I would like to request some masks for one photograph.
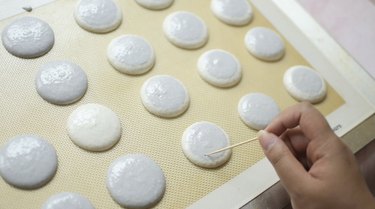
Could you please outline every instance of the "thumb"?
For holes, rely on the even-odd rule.
[[[307,172],[299,161],[295,157],[289,149],[282,139],[271,133],[261,130],[259,133],[259,141],[263,149],[266,156],[273,166],[279,176],[281,181],[285,188],[289,193],[294,193],[299,192],[304,183],[307,177]]]

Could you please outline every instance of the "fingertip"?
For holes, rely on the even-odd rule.
[[[268,132],[264,130],[260,130],[257,134],[259,141],[261,146],[265,152],[269,151],[276,142],[277,138],[275,135],[271,134]]]
[[[264,133],[268,133],[267,132],[266,130],[259,130],[256,135],[258,138],[261,137]]]

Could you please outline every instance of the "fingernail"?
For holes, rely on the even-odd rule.
[[[277,138],[272,134],[271,134],[264,130],[260,130],[258,134],[259,134],[259,141],[264,151],[267,151],[271,149],[271,148],[275,143]]]

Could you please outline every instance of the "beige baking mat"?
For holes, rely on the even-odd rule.
[[[243,42],[244,35],[251,28],[257,26],[272,27],[257,10],[250,25],[242,27],[234,27],[226,25],[215,18],[210,11],[209,1],[193,0],[178,0],[168,9],[161,11],[150,11],[139,6],[132,0],[121,0],[120,4],[124,17],[121,26],[116,30],[107,34],[92,34],[80,28],[73,19],[74,0],[62,0],[34,10],[29,15],[38,17],[49,23],[55,32],[56,41],[52,50],[44,56],[36,59],[20,59],[7,53],[3,46],[0,47],[0,97],[1,101],[0,112],[0,144],[4,144],[9,138],[19,134],[32,133],[44,137],[56,147],[59,161],[58,171],[50,183],[39,189],[29,191],[13,188],[0,179],[0,209],[37,209],[52,194],[64,191],[78,192],[89,198],[97,208],[121,208],[111,198],[105,187],[105,180],[108,166],[115,158],[128,153],[145,153],[155,160],[161,167],[165,173],[167,184],[165,196],[155,208],[183,208],[193,203],[240,173],[264,157],[258,143],[255,142],[235,149],[229,162],[218,169],[203,169],[192,164],[184,157],[180,145],[180,138],[185,128],[195,122],[204,120],[214,122],[227,131],[233,144],[255,136],[255,132],[242,123],[237,113],[237,104],[242,95],[252,92],[262,92],[271,96],[276,100],[282,109],[297,102],[287,94],[282,84],[282,75],[288,67],[295,65],[309,65],[288,43],[286,47],[286,55],[281,61],[269,63],[257,60],[246,51]],[[65,128],[66,121],[70,113],[79,105],[95,102],[107,106],[117,113],[122,122],[123,131],[121,141],[109,151],[97,153],[88,152],[77,147],[68,138]],[[69,60],[78,64],[86,71],[89,81],[89,88],[82,100],[70,106],[58,106],[47,103],[37,93],[34,86],[34,77],[41,65],[51,60]],[[191,97],[191,104],[186,113],[176,119],[164,119],[156,117],[145,110],[141,102],[139,91],[142,84],[147,78],[159,74],[169,74],[182,81],[186,86]],[[141,35],[150,41],[156,52],[156,65],[149,73],[139,76],[128,76],[115,71],[106,60],[106,48],[111,39],[128,33]],[[193,12],[203,18],[209,29],[209,41],[203,48],[196,50],[183,50],[172,45],[164,37],[161,25],[165,16],[175,10],[184,10]],[[228,89],[218,89],[204,82],[199,76],[196,69],[197,58],[205,51],[213,48],[220,48],[235,54],[239,59],[243,68],[243,77],[239,85]],[[328,114],[343,104],[343,99],[329,86],[328,95],[323,103],[316,105],[324,114]],[[9,23],[23,14],[0,22],[1,31]]]

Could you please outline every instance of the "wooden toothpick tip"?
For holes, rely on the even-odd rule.
[[[261,134],[263,130],[262,130],[258,132],[256,137],[250,139],[236,144],[225,147],[214,151],[206,154],[204,155],[207,156],[221,152],[222,152],[229,149],[245,144],[253,141],[258,140],[258,139]]]

